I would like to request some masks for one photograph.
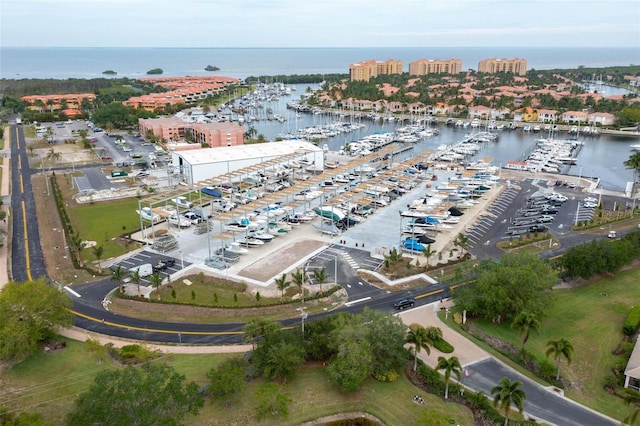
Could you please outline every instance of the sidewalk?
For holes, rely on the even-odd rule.
[[[441,309],[441,302],[435,302],[399,314],[399,316],[406,325],[417,324],[427,327],[434,326],[442,330],[443,338],[454,347],[454,352],[449,354],[445,354],[434,348],[430,348],[430,356],[423,351],[419,353],[419,358],[432,368],[435,368],[439,356],[443,356],[447,358],[454,356],[458,357],[460,364],[464,367],[488,358],[490,355],[479,347],[448,327],[436,314]],[[446,301],[442,306],[448,306],[451,304]],[[453,321],[452,315],[450,315],[448,320]]]

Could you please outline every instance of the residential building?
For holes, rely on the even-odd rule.
[[[224,147],[240,145],[244,145],[244,127],[234,122],[215,122],[213,123],[196,123],[189,126],[194,142],[214,148],[219,147]]]
[[[471,106],[468,108],[468,112],[469,118],[474,118],[485,119],[489,117],[491,112],[491,108],[481,105],[477,105],[479,106]]]
[[[401,60],[388,59],[387,61],[377,61],[374,59],[349,65],[350,81],[368,81],[372,78],[381,75],[402,74],[403,70],[403,64]]]
[[[522,121],[529,122],[538,121],[539,117],[538,110],[530,107],[526,107],[521,109],[514,111],[514,121]]]
[[[594,125],[598,125],[603,126],[610,125],[614,124],[616,120],[616,116],[612,114],[608,113],[601,112],[597,112],[588,115],[588,122]]]
[[[580,111],[567,111],[561,115],[561,121],[568,123],[584,123],[587,121],[588,115],[586,112]]]
[[[91,93],[84,93],[80,94],[65,94],[43,95],[33,95],[20,97],[22,100],[30,104],[29,109],[34,111],[43,112],[50,112],[64,110],[80,110],[83,102],[93,104],[96,98],[96,95]]]
[[[494,58],[486,59],[480,61],[478,65],[478,72],[487,73],[497,73],[501,72],[512,73],[518,75],[526,75],[527,60],[518,58],[510,59],[503,58],[501,59]]]
[[[457,74],[461,72],[462,68],[462,61],[459,59],[450,59],[444,60],[423,58],[409,63],[409,74],[412,75],[445,74]]]
[[[185,138],[187,123],[183,120],[174,116],[169,117],[165,117],[145,119],[139,119],[139,132],[144,138],[150,132],[159,140],[173,141],[182,140]]]
[[[540,109],[538,111],[538,117],[539,121],[547,123],[551,123],[556,121],[557,120],[557,116],[558,110]]]

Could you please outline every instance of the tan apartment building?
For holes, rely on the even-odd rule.
[[[244,145],[244,127],[234,122],[217,122],[215,123],[195,123],[188,126],[195,142],[214,148],[219,147],[224,147],[240,145]]]
[[[527,62],[526,60],[517,58],[511,59],[501,58],[503,59],[492,58],[490,59],[485,59],[480,61],[478,65],[478,72],[487,73],[497,73],[501,72],[512,73],[518,75],[526,75]]]
[[[150,132],[161,140],[171,141],[184,140],[187,124],[185,121],[175,116],[165,117],[143,119],[139,119],[139,131],[142,136],[146,137],[147,133]]]
[[[450,59],[444,60],[423,58],[409,63],[409,74],[412,75],[445,74],[457,74],[461,72],[462,68],[462,61],[459,59]]]
[[[402,74],[403,70],[403,64],[401,60],[388,59],[387,61],[377,61],[374,59],[349,65],[350,81],[368,81],[372,78],[381,75]]]

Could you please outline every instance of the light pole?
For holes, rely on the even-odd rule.
[[[337,281],[338,265],[338,255],[334,255],[334,285],[337,285]]]

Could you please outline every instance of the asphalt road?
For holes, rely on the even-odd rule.
[[[482,391],[487,395],[491,395],[491,389],[504,377],[522,382],[527,396],[524,406],[524,411],[529,415],[555,425],[562,426],[618,426],[619,422],[589,410],[569,399],[562,397],[559,393],[546,389],[501,363],[494,358],[488,358],[471,365],[464,369],[469,373],[463,376],[463,384],[477,391]]]

